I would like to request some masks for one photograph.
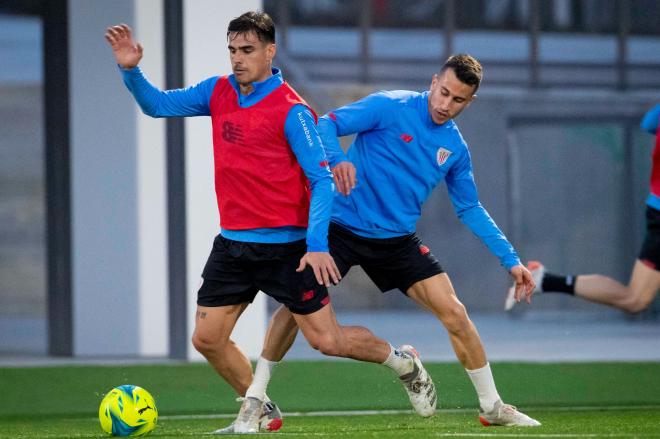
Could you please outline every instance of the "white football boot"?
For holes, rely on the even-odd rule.
[[[252,433],[259,433],[259,421],[261,417],[263,406],[263,402],[257,398],[251,397],[246,397],[244,398],[238,398],[243,401],[237,417],[233,424],[234,432],[239,434]]]
[[[235,421],[233,421],[226,427],[215,430],[212,434],[217,435],[231,434],[235,434],[234,429]]]
[[[545,273],[545,267],[540,262],[536,261],[529,261],[527,265],[528,270],[531,272],[533,279],[536,285],[531,294],[541,293],[541,287]],[[510,311],[515,305],[517,303],[515,299],[515,282],[512,287],[509,288],[505,302],[505,306],[504,307],[505,311]]]
[[[435,413],[437,400],[437,395],[435,385],[432,379],[422,364],[418,353],[415,348],[409,345],[402,345],[399,350],[412,358],[414,367],[410,373],[403,375],[399,377],[402,382],[414,409],[421,417],[430,417]]]
[[[270,401],[263,404],[261,419],[259,419],[259,431],[272,432],[278,431],[282,427],[283,421],[283,417],[281,411],[275,403]],[[235,429],[235,420],[231,424],[226,427],[214,431],[213,434],[223,435],[224,434],[236,434]]]
[[[508,404],[504,404],[500,399],[495,404],[493,410],[487,413],[480,410],[479,420],[483,426],[510,426],[533,427],[539,426],[542,424],[536,420],[531,418],[523,413],[518,411],[516,407]]]
[[[277,405],[271,401],[263,403],[262,415],[259,422],[260,424],[260,430],[270,432],[278,431],[282,427],[283,421],[283,417],[281,412]]]

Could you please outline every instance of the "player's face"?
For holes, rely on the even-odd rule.
[[[440,74],[434,75],[430,89],[428,101],[429,112],[434,123],[440,125],[458,116],[471,102],[476,97],[473,86],[464,83],[457,78],[452,68],[447,68]]]
[[[244,86],[267,79],[271,74],[272,60],[275,55],[275,44],[261,41],[253,31],[240,33],[233,32],[228,35],[228,47],[230,55],[230,60],[235,78],[239,85]]]

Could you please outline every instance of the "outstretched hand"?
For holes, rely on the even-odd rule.
[[[336,165],[332,170],[334,181],[338,191],[342,194],[346,196],[350,195],[351,190],[355,188],[356,182],[356,171],[355,167],[351,162],[343,161]]]
[[[114,26],[108,27],[105,34],[105,38],[111,46],[117,63],[124,69],[130,69],[136,67],[139,63],[143,55],[143,50],[142,46],[134,41],[131,28],[127,25],[122,23]]]
[[[515,294],[514,296],[517,303],[524,297],[527,303],[531,303],[532,293],[536,285],[534,281],[531,273],[524,265],[520,264],[511,268],[510,273],[511,277],[514,279],[515,285]]]
[[[341,279],[341,275],[330,253],[326,252],[308,252],[301,258],[299,266],[296,271],[298,272],[302,272],[308,264],[313,270],[317,281],[320,285],[324,285],[327,287],[331,287],[331,282],[334,284],[338,284]]]

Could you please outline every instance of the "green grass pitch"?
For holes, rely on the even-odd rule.
[[[281,407],[285,414],[284,427],[275,436],[310,437],[461,437],[614,438],[660,438],[660,363],[495,363],[492,368],[502,397],[543,423],[539,428],[483,428],[477,421],[476,397],[466,374],[458,364],[435,363],[427,366],[439,389],[439,412],[433,418],[423,419],[411,413],[405,392],[391,372],[382,366],[346,361],[290,361],[279,366],[268,393]],[[168,438],[185,437],[208,437],[208,433],[229,423],[239,406],[231,389],[205,364],[174,364],[168,365],[0,368],[0,438],[106,438],[99,426],[96,414],[101,398],[112,387],[123,384],[137,384],[149,390],[156,399],[160,415],[159,424],[150,437]],[[329,416],[307,416],[309,412],[348,412],[363,410],[395,411],[391,413],[358,416],[339,413]]]

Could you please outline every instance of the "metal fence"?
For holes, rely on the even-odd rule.
[[[655,56],[656,50],[649,50],[648,56],[641,54],[648,43],[660,39],[660,27],[653,18],[660,15],[660,2],[640,0],[619,0],[608,2],[584,0],[489,0],[388,1],[380,0],[330,0],[310,2],[265,0],[264,9],[273,16],[278,26],[278,45],[293,59],[308,66],[313,78],[356,80],[364,83],[388,81],[393,78],[411,76],[398,73],[402,65],[414,66],[419,72],[435,67],[450,54],[472,47],[464,40],[479,39],[483,55],[478,57],[492,73],[490,83],[537,88],[559,86],[578,86],[615,88],[619,90],[660,87],[660,58]],[[407,36],[413,39],[412,44],[398,54],[378,46]],[[342,50],[336,50],[324,35],[344,35],[348,42]],[[513,45],[506,56],[488,48],[488,44],[499,49],[508,44]],[[301,39],[305,45],[318,48],[313,53],[299,50]],[[640,48],[631,56],[631,44]],[[386,73],[391,69],[395,69],[393,76]],[[592,56],[600,50],[603,56]]]

